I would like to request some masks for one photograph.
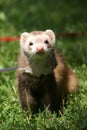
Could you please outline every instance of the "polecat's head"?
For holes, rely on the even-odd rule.
[[[20,44],[21,48],[27,55],[34,54],[38,54],[43,53],[49,51],[53,49],[55,45],[55,35],[53,31],[51,30],[47,30],[45,31],[36,31],[29,33],[26,32],[22,33],[21,37],[20,38]]]

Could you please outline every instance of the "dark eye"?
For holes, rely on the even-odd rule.
[[[49,41],[47,40],[45,40],[44,43],[49,44]]]
[[[28,44],[31,46],[34,44],[31,42]]]

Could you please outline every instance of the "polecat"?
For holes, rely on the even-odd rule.
[[[29,33],[25,32],[21,35],[20,40],[20,53],[18,61],[18,71],[17,69],[18,85],[19,93],[21,104],[23,109],[28,110],[29,110],[33,113],[37,113],[39,110],[44,110],[44,106],[48,106],[49,104],[49,109],[52,113],[53,111],[57,112],[63,104],[63,100],[66,99],[67,95],[71,93],[76,91],[78,88],[78,83],[76,75],[72,71],[72,70],[68,68],[64,60],[61,55],[55,47],[55,35],[53,31],[51,30],[47,30],[45,31],[34,31]]]

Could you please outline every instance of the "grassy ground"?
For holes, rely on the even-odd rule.
[[[72,38],[58,38],[56,44],[57,48],[61,51],[69,66],[77,73],[79,81],[80,87],[79,92],[74,94],[70,95],[67,102],[67,107],[68,108],[64,109],[63,115],[61,112],[59,117],[55,113],[53,114],[48,113],[47,109],[42,113],[37,114],[33,119],[32,114],[31,114],[29,118],[26,118],[24,113],[21,109],[19,101],[17,85],[16,72],[15,70],[13,71],[8,72],[0,73],[0,130],[86,130],[87,128],[87,36],[82,36],[84,37]],[[86,34],[86,27],[87,29],[86,20],[87,13],[86,4],[84,2],[80,2],[78,6],[78,0],[77,1],[77,2],[70,1],[65,2],[61,0],[61,2],[56,1],[56,4],[51,0],[50,1],[42,0],[42,2],[39,0],[36,3],[34,0],[30,1],[30,3],[29,4],[27,0],[21,0],[21,5],[17,0],[13,1],[9,0],[5,1],[6,0],[1,0],[0,3],[0,36],[18,36],[21,32],[25,31],[29,31],[37,29],[44,30],[48,28],[52,29],[56,32],[67,32],[84,31]],[[3,68],[15,65],[17,64],[17,60],[19,49],[19,42],[10,42],[12,43],[4,42],[0,42],[0,68]],[[27,20],[24,19],[27,17]]]
[[[66,39],[58,40],[57,42],[57,46],[62,52],[67,62],[70,66],[77,74],[79,79],[80,89],[78,93],[71,95],[70,96],[67,102],[67,108],[65,109],[63,114],[59,114],[62,115],[58,117],[55,113],[53,114],[48,113],[47,109],[46,107],[45,113],[40,113],[33,118],[31,114],[29,118],[29,119],[24,116],[25,115],[23,111],[21,110],[18,96],[17,83],[16,77],[16,73],[15,71],[0,73],[0,120],[0,129],[3,130],[28,130],[47,130],[45,129],[52,130],[83,130],[87,129],[87,68],[86,70],[87,66],[84,62],[84,59],[86,63],[86,56],[85,53],[84,48],[86,48],[86,42],[84,42],[84,37],[82,41],[81,42],[81,37],[80,40],[74,40],[74,42],[71,41],[73,40],[69,40],[67,41]],[[16,65],[17,61],[17,57],[19,48],[18,42],[15,42],[11,43],[0,43],[0,67],[8,67],[14,65]],[[77,61],[82,61],[80,62],[82,63],[78,62],[78,64],[77,65]],[[76,49],[77,47],[78,51],[76,51]],[[80,53],[80,56],[77,55]],[[77,46],[76,47],[72,47],[75,46]],[[84,64],[82,64],[83,61]]]

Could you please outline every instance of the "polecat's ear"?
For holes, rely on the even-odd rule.
[[[25,43],[27,38],[29,35],[29,33],[27,32],[25,32],[21,34],[20,41],[21,43]]]
[[[53,43],[55,43],[55,33],[51,30],[47,30],[45,31],[48,36],[49,36]]]

